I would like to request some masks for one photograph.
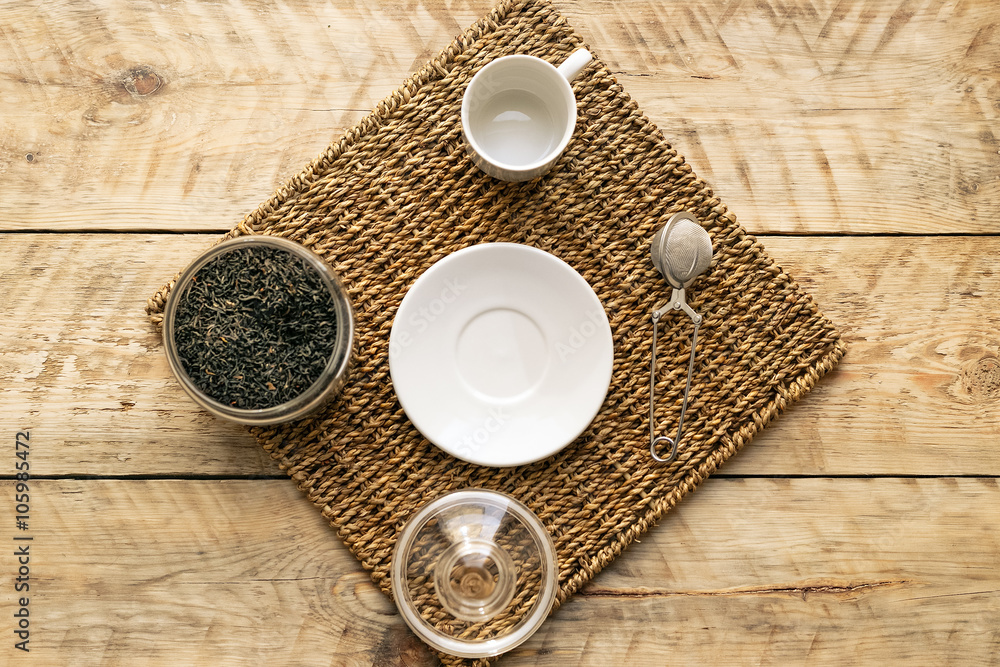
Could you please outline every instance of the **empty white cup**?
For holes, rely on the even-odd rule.
[[[486,65],[473,77],[464,94],[461,113],[462,131],[466,149],[475,164],[486,173],[498,179],[515,182],[529,180],[542,175],[550,169],[568,145],[576,122],[576,101],[570,83],[593,58],[587,49],[578,49],[557,68],[536,56],[516,55],[502,57]]]

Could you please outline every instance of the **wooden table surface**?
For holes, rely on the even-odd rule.
[[[555,4],[680,152],[842,331],[850,349],[839,367],[571,601],[501,665],[790,664],[998,664],[1000,653],[1000,7],[994,0],[556,0]],[[199,411],[171,377],[159,340],[143,313],[146,297],[491,7],[487,2],[100,0],[5,3],[0,15],[0,441],[0,544],[0,664],[115,664],[422,665],[434,662],[320,516],[245,431]],[[29,462],[28,507],[16,506],[16,465]],[[25,612],[29,655],[17,648]]]

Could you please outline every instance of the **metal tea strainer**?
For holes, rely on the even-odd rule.
[[[652,355],[650,378],[650,451],[656,461],[669,463],[676,457],[689,397],[694,365],[698,331],[703,318],[686,303],[685,288],[709,267],[713,256],[713,251],[710,236],[693,215],[685,211],[674,214],[654,237],[651,246],[651,256],[654,265],[674,289],[668,304],[652,312],[653,330]],[[670,310],[683,310],[694,322],[686,384],[683,396],[676,438],[665,436],[656,437],[654,419],[655,395],[656,347],[659,320]],[[665,458],[657,455],[657,447],[662,443],[670,443],[671,453]]]

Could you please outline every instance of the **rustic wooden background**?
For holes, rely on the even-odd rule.
[[[554,2],[669,139],[845,334],[850,350],[837,370],[576,597],[501,665],[720,664],[997,664],[1000,644],[1000,4],[987,0],[558,0]],[[43,664],[289,664],[426,665],[434,662],[314,509],[242,430],[198,411],[173,380],[142,306],[153,291],[491,7],[488,2],[383,0],[49,1],[6,2],[0,14],[0,443],[0,544],[0,662]],[[31,536],[30,655],[14,649],[14,536]],[[30,428],[31,504],[29,530],[15,529],[15,434]]]

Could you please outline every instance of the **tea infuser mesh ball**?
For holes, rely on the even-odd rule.
[[[419,637],[435,649],[458,657],[475,658],[499,655],[521,644],[539,628],[551,609],[557,589],[557,565],[553,542],[539,519],[525,506],[506,494],[480,489],[471,489],[449,493],[424,506],[404,525],[393,553],[391,583],[394,600],[406,623]]]
[[[709,235],[691,214],[683,211],[672,216],[664,227],[660,229],[654,237],[651,250],[652,262],[674,289],[683,289],[708,268],[714,255]]]
[[[686,302],[685,288],[707,269],[712,262],[713,252],[710,235],[689,212],[680,212],[673,215],[654,237],[651,246],[651,256],[653,264],[673,288],[671,299],[666,305],[652,313],[653,326],[652,357],[650,375],[650,451],[656,461],[669,463],[676,458],[688,402],[693,372],[698,330],[703,319],[701,315],[694,312]],[[691,345],[691,351],[676,438],[665,436],[656,437],[654,417],[655,394],[656,348],[659,321],[669,310],[682,310],[690,316],[695,325]],[[662,442],[671,446],[670,454],[665,458],[658,455],[657,448]]]

